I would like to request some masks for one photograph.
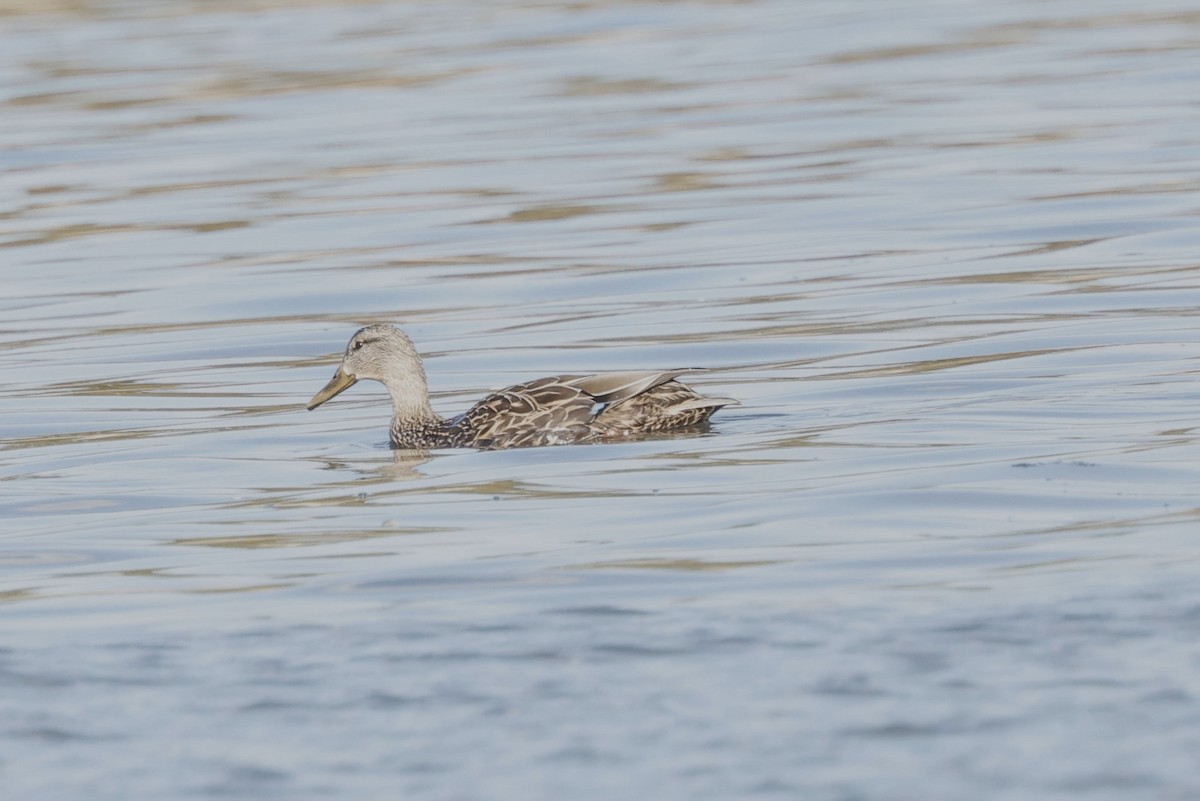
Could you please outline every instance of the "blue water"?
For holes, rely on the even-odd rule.
[[[0,370],[0,781],[5,799],[495,799],[1192,799],[1200,793],[1197,433],[1200,284],[1196,198],[1200,138],[1188,92],[1199,77],[1194,10],[1183,2],[839,3],[151,3],[0,4]],[[363,383],[312,413],[303,409],[360,323],[401,324],[423,351],[437,409],[453,415],[492,388],[551,373],[698,366],[701,389],[740,399],[701,436],[583,447],[396,455],[386,447],[387,395]]]

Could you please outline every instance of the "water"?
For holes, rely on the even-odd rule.
[[[0,515],[0,778],[7,798],[850,799],[1186,799],[1200,794],[1200,597],[1196,577],[1200,276],[1196,195],[1200,142],[1190,90],[1200,75],[1196,12],[1183,2],[851,3],[142,3],[34,3],[0,2],[0,309]],[[386,396],[362,383],[312,414],[303,410],[358,323],[401,323],[425,353],[437,408],[453,414],[488,389],[553,372],[704,366],[697,387],[741,399],[702,436],[596,446],[400,457],[386,449]]]

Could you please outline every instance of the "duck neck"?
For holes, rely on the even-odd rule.
[[[418,365],[415,372],[410,372],[404,381],[386,384],[393,403],[393,423],[405,427],[412,427],[443,423],[442,419],[435,413],[431,405],[424,370]]]

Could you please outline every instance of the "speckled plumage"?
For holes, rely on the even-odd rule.
[[[547,377],[503,389],[486,397],[458,418],[444,419],[431,408],[422,361],[408,336],[391,325],[381,324],[361,328],[351,339],[333,379],[307,404],[310,411],[362,379],[380,380],[388,390],[394,406],[389,438],[394,448],[423,449],[455,447],[504,448],[595,442],[698,426],[722,406],[738,403],[732,399],[704,397],[675,378],[686,371],[632,372]]]

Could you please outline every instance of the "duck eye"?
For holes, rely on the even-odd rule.
[[[364,346],[364,342],[360,340],[356,341],[352,344],[352,350],[358,351]]]

